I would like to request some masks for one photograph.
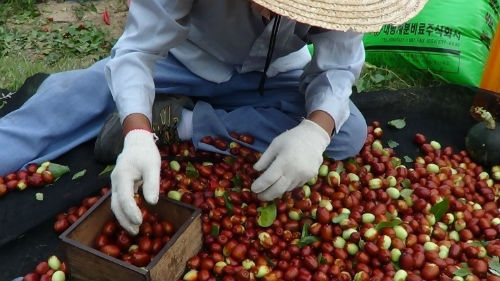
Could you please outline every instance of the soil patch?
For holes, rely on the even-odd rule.
[[[46,1],[48,2],[38,4],[38,7],[41,13],[41,18],[52,19],[52,25],[72,23],[79,24],[91,23],[109,32],[111,37],[117,39],[122,34],[128,13],[128,8],[125,0],[108,0],[77,2],[72,1],[60,2],[52,0]],[[103,19],[103,14],[106,10],[109,13],[110,25],[106,24]]]

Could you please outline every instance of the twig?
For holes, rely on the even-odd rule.
[[[1,100],[9,99],[13,97],[12,96],[16,93],[14,92],[10,92],[6,94],[2,93],[0,99]]]
[[[387,68],[384,68],[378,67],[374,65],[367,63],[366,62],[364,66],[369,69],[377,69],[385,71],[387,73],[389,73],[396,77],[396,78],[402,82],[409,88],[410,88],[413,86],[408,83],[399,75],[393,71]]]

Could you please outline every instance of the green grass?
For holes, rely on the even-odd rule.
[[[115,39],[111,38],[108,32],[91,23],[79,24],[73,24],[67,23],[57,24],[40,17],[33,0],[5,0],[0,5],[0,74],[0,88],[14,91],[22,85],[25,79],[38,72],[51,73],[74,69],[84,68],[89,66],[96,61],[108,55]]]
[[[40,14],[35,5],[35,0],[0,0],[0,26],[4,24],[8,19],[14,16],[17,16],[29,18],[33,18],[39,16]]]
[[[415,70],[412,74],[398,73],[388,68],[375,66],[368,63],[365,63],[359,79],[355,85],[359,93],[362,92],[384,90],[395,90],[413,88],[418,88],[436,86],[444,83],[444,80],[437,75],[433,75],[428,72],[424,72]]]
[[[101,57],[109,53],[112,44],[107,33],[101,29],[93,25],[83,25],[69,24],[69,25],[32,28],[28,29],[23,29],[12,27],[0,27],[0,55],[5,56],[15,54],[24,53],[35,59],[45,59],[50,64],[54,64],[63,57],[70,56],[79,57],[93,55],[97,58]]]
[[[38,72],[50,73],[79,68],[86,67],[98,60],[107,56],[113,43],[107,34],[100,29],[94,26],[87,26],[83,29],[75,25],[66,25],[52,29],[48,32],[41,30],[23,30],[12,28],[5,28],[0,26],[0,71],[3,75],[0,76],[0,88],[14,90],[20,86],[26,78]]]
[[[0,57],[0,71],[3,75],[0,76],[0,88],[9,90],[10,91],[15,91],[24,83],[25,79],[37,73],[52,73],[75,69],[85,68],[91,65],[95,62],[95,58],[93,56],[85,57],[73,57],[69,56],[61,58],[58,62],[49,65],[43,60],[37,60],[33,61],[25,56],[21,55],[12,55],[4,57]]]

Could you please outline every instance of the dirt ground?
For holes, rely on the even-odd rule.
[[[117,38],[122,34],[128,12],[128,8],[125,0],[109,0],[87,1],[80,2],[70,1],[61,2],[59,1],[49,0],[45,2],[38,4],[38,6],[43,18],[52,18],[54,24],[63,23],[80,23],[91,22],[110,32],[111,38]],[[103,19],[104,10],[108,12],[110,21],[110,25],[106,25]],[[92,3],[96,7],[96,12],[89,8]],[[78,15],[82,18],[78,19],[77,15]]]

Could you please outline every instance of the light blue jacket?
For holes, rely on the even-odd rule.
[[[154,98],[153,67],[157,60],[166,57],[169,53],[173,55],[195,74],[207,80],[218,83],[226,82],[236,73],[244,73],[254,71],[263,71],[273,23],[264,24],[261,16],[251,8],[249,2],[244,0],[133,0],[124,32],[112,50],[111,59],[106,66],[106,77],[122,121],[130,113],[143,113],[151,120],[152,105]],[[272,62],[267,74],[271,77],[283,72],[300,69],[304,70],[300,83],[300,91],[305,94],[307,114],[319,110],[329,113],[335,121],[337,132],[349,115],[349,99],[352,85],[359,76],[365,58],[361,33],[317,30],[309,26],[283,17],[278,32]],[[306,43],[313,43],[315,50],[312,59],[307,50]]]

